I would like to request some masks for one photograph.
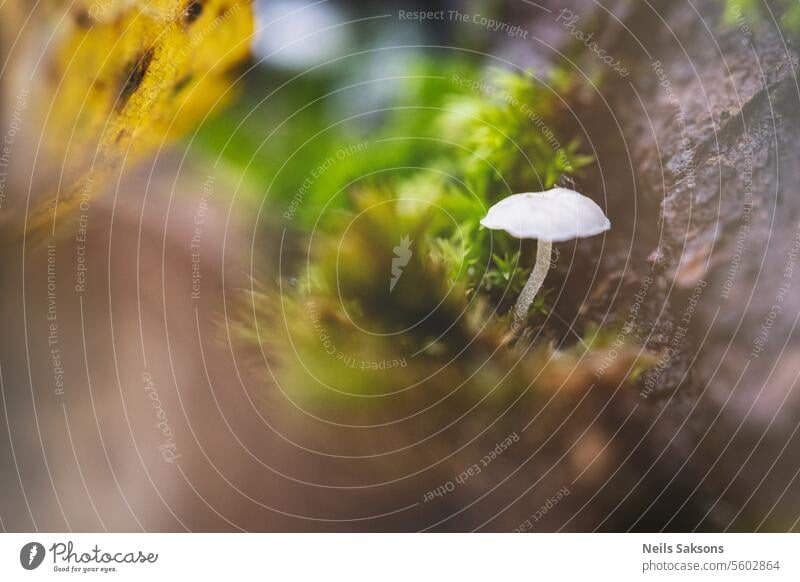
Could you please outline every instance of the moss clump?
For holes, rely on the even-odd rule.
[[[299,253],[270,284],[249,297],[243,329],[262,348],[277,386],[294,403],[328,418],[341,408],[351,414],[354,401],[371,422],[385,414],[393,417],[437,401],[454,391],[505,402],[534,384],[573,382],[592,375],[606,349],[595,332],[591,349],[585,343],[558,352],[534,324],[521,338],[511,336],[507,313],[529,273],[532,249],[504,234],[487,231],[478,225],[491,204],[512,193],[550,188],[563,176],[576,174],[592,159],[579,153],[578,141],[559,141],[556,132],[563,105],[556,95],[570,92],[559,74],[559,93],[525,73],[462,68],[446,77],[430,75],[410,92],[423,100],[393,109],[363,135],[364,128],[340,125],[312,148],[308,145],[286,154],[292,163],[320,169],[291,213],[281,215],[302,242]],[[282,170],[274,172],[266,204],[272,217],[292,204],[292,195],[305,181],[300,167],[282,176]],[[615,346],[620,370],[633,370],[639,355],[628,346]],[[364,140],[369,144],[352,155],[336,156],[334,149]],[[547,314],[547,292],[539,298],[531,314]],[[274,190],[291,174],[295,188]],[[334,158],[336,162],[325,166],[319,161]]]

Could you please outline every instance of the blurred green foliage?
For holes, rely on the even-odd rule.
[[[204,125],[196,142],[208,152],[221,152],[221,161],[243,176],[247,191],[255,192],[265,207],[261,215],[293,230],[337,233],[359,210],[364,197],[388,201],[395,208],[387,222],[400,216],[425,228],[412,228],[428,259],[440,266],[447,282],[462,284],[468,294],[481,288],[497,301],[512,299],[521,289],[530,270],[520,242],[502,233],[485,231],[478,222],[494,202],[515,192],[542,190],[553,186],[560,176],[577,172],[592,159],[579,153],[577,141],[562,143],[557,136],[560,95],[569,90],[567,78],[557,73],[540,83],[531,74],[485,69],[461,59],[436,60],[415,55],[402,63],[402,75],[377,75],[372,79],[348,79],[346,70],[372,70],[369,63],[348,63],[344,70],[324,76],[307,74],[291,79],[272,80],[268,98],[246,97],[234,108]],[[269,82],[262,72],[248,81],[259,86]]]
[[[723,23],[728,26],[737,26],[749,32],[757,32],[759,28],[772,24],[774,19],[783,31],[795,37],[800,36],[800,2],[795,0],[738,0],[721,0],[725,5],[723,15]]]

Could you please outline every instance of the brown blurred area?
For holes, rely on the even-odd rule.
[[[214,179],[210,197],[207,168],[192,162],[182,166],[180,154],[168,153],[127,173],[116,191],[108,191],[91,204],[85,224],[81,215],[61,226],[56,244],[32,249],[8,249],[3,269],[2,401],[9,428],[0,434],[3,456],[1,511],[4,527],[13,530],[65,531],[414,530],[426,525],[458,530],[490,520],[489,528],[507,530],[520,525],[519,509],[497,514],[507,504],[522,495],[525,509],[567,487],[562,507],[577,513],[627,449],[608,448],[606,441],[636,427],[627,421],[631,398],[613,390],[612,379],[587,393],[585,378],[576,376],[562,388],[562,396],[545,407],[549,397],[516,387],[520,408],[546,411],[526,434],[514,425],[486,426],[503,411],[480,405],[474,395],[456,394],[445,411],[436,409],[396,428],[350,429],[316,423],[293,407],[264,377],[269,374],[258,358],[229,337],[225,316],[240,308],[241,290],[249,285],[246,260],[254,213],[228,210],[234,180]],[[513,433],[513,443],[486,472],[426,507],[425,496],[477,463]],[[198,299],[193,297],[193,254],[199,251],[201,275]],[[601,496],[591,514],[610,510],[618,496]],[[499,488],[489,499],[465,509],[493,487]],[[541,477],[540,486],[527,491],[533,474]],[[616,490],[625,491],[634,483],[632,474]],[[569,529],[584,527],[585,518],[579,515]],[[80,253],[86,253],[85,272],[78,269]],[[192,250],[199,215],[202,233]],[[409,448],[419,435],[435,436]],[[541,523],[553,528],[563,516]],[[583,483],[569,483],[580,472]]]

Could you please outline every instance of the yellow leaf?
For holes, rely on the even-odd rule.
[[[53,226],[57,212],[68,211],[97,189],[98,185],[124,161],[128,163],[161,147],[167,141],[183,134],[229,96],[231,69],[248,56],[253,21],[250,0],[81,0],[73,10],[71,22],[60,27],[56,48],[50,52],[48,88],[52,98],[40,100],[47,106],[45,129],[50,155],[64,161],[68,187],[34,211],[27,224],[29,235]]]

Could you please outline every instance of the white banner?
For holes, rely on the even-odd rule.
[[[207,581],[223,577],[227,580],[263,579],[267,580],[386,581],[459,580],[580,580],[748,580],[800,580],[800,537],[789,534],[527,534],[432,534],[424,535],[402,534],[5,534],[0,537],[0,580],[98,579],[113,580],[174,580],[196,575]]]

